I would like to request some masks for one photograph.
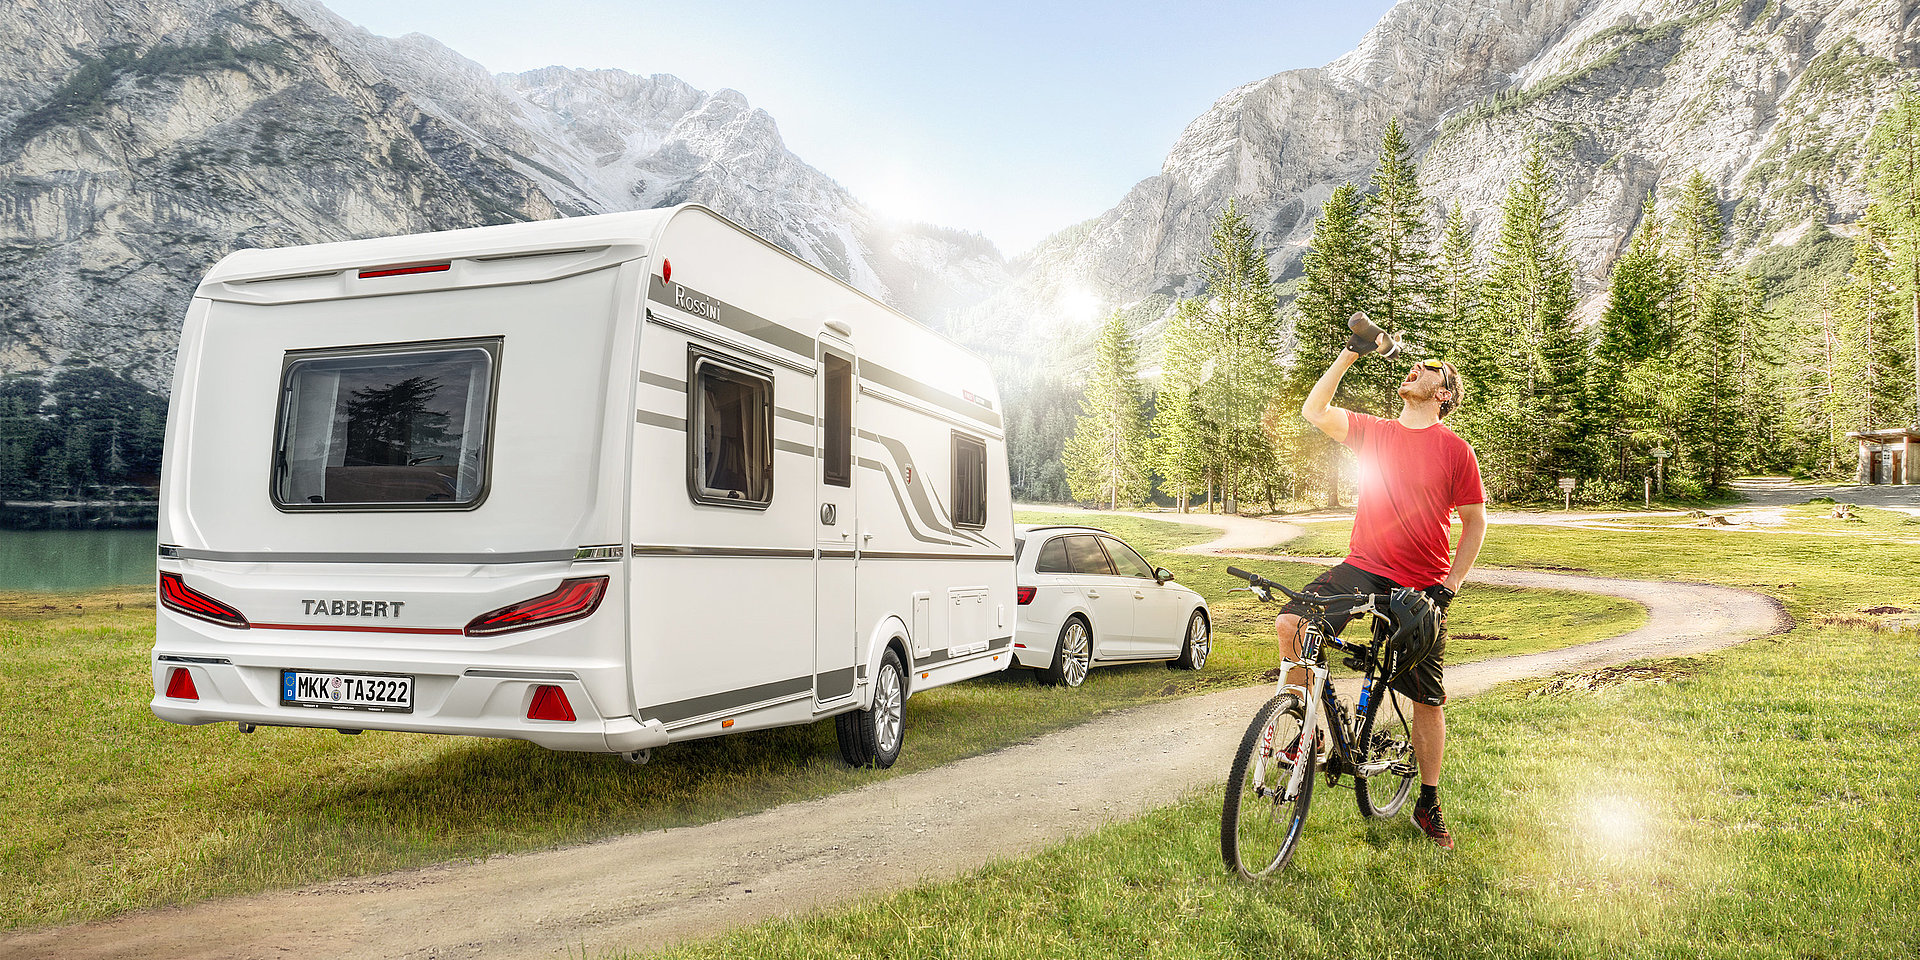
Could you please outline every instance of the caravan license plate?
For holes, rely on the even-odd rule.
[[[412,708],[414,677],[401,675],[371,675],[283,670],[281,704],[291,706],[400,712],[410,713]]]

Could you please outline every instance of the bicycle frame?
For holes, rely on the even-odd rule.
[[[1325,725],[1330,734],[1329,756],[1339,756],[1343,768],[1359,777],[1374,776],[1390,769],[1394,761],[1384,760],[1363,764],[1354,761],[1359,746],[1370,734],[1375,712],[1385,697],[1387,683],[1371,646],[1348,642],[1327,633],[1323,614],[1303,622],[1299,647],[1299,659],[1281,659],[1279,691],[1297,691],[1304,705],[1302,731],[1316,731],[1323,715],[1334,719]],[[1363,682],[1354,712],[1350,720],[1330,680],[1331,671],[1324,652],[1328,644],[1365,663]],[[1305,767],[1295,764],[1290,773],[1285,794],[1291,796],[1298,792]],[[1377,613],[1377,602],[1372,598],[1351,610],[1354,616]],[[1285,679],[1296,670],[1305,670],[1309,676],[1305,685],[1288,684]]]

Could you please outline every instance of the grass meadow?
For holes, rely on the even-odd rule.
[[[1305,839],[1284,875],[1256,885],[1231,879],[1219,863],[1220,787],[1039,854],[836,911],[769,923],[664,952],[668,958],[753,957],[1015,958],[1411,957],[1426,958],[1907,958],[1919,955],[1920,757],[1920,634],[1920,531],[1900,517],[1869,510],[1864,523],[1835,522],[1820,509],[1793,509],[1784,528],[1696,528],[1653,517],[1627,531],[1496,525],[1482,558],[1493,565],[1586,571],[1598,575],[1700,581],[1756,589],[1780,598],[1797,619],[1794,630],[1715,654],[1508,685],[1450,706],[1445,801],[1460,848],[1451,856],[1433,849],[1406,820],[1363,821],[1348,789],[1317,790]],[[1285,547],[1298,556],[1342,553],[1348,529],[1337,522]],[[1455,623],[1495,601],[1496,592],[1477,586],[1463,594]]]
[[[1216,646],[1206,669],[1195,674],[1154,664],[1097,669],[1079,690],[1046,689],[1023,670],[929,691],[909,701],[905,752],[893,771],[848,770],[839,759],[831,722],[670,746],[640,767],[606,756],[556,753],[518,742],[381,733],[346,736],[327,731],[268,728],[243,736],[231,723],[183,728],[158,721],[148,712],[154,610],[146,588],[78,594],[0,595],[0,729],[7,731],[0,767],[0,867],[9,891],[0,901],[0,928],[81,921],[137,909],[718,819],[939,765],[1034,737],[1112,710],[1258,680],[1274,663],[1271,611],[1240,593],[1227,600],[1225,562],[1170,552],[1213,535],[1190,527],[1126,518],[1099,519],[1211,600]],[[1645,611],[1618,600],[1552,592],[1491,591],[1455,621],[1454,661],[1576,642],[1638,627]],[[1321,568],[1282,561],[1262,564],[1268,575],[1304,582]]]

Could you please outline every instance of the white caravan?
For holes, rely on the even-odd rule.
[[[1013,532],[1001,408],[987,365],[967,351],[703,207],[679,208],[231,254],[199,286],[185,322],[171,401],[161,494],[153,712],[165,721],[408,731],[524,739],[557,750],[613,752],[638,760],[665,743],[837,717],[842,752],[852,764],[889,765],[901,749],[905,699],[913,692],[1006,668],[1014,622]]]

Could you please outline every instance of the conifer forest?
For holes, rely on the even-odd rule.
[[[1044,414],[1013,419],[1009,439],[1017,497],[1115,507],[1154,501],[1205,510],[1339,504],[1351,494],[1347,453],[1300,418],[1300,401],[1348,340],[1347,318],[1361,310],[1407,345],[1396,358],[1365,357],[1347,374],[1334,404],[1389,418],[1399,413],[1395,389],[1417,357],[1449,359],[1463,375],[1467,397],[1445,423],[1475,447],[1493,503],[1561,502],[1560,478],[1575,479],[1575,503],[1638,503],[1647,492],[1668,501],[1716,497],[1742,474],[1775,473],[1853,482],[1859,445],[1849,432],[1920,424],[1920,95],[1910,89],[1875,125],[1867,142],[1868,213],[1843,236],[1814,223],[1796,242],[1754,252],[1733,250],[1723,212],[1736,205],[1696,170],[1647,197],[1637,225],[1606,272],[1604,293],[1581,311],[1575,264],[1565,243],[1552,143],[1537,140],[1495,217],[1475,230],[1450,198],[1425,196],[1399,123],[1389,121],[1369,183],[1342,185],[1324,202],[1298,276],[1276,284],[1257,234],[1230,202],[1213,223],[1202,294],[1171,305],[1155,382],[1142,377],[1137,309],[1109,317],[1083,376],[1013,383],[1020,404],[1038,402]]]

